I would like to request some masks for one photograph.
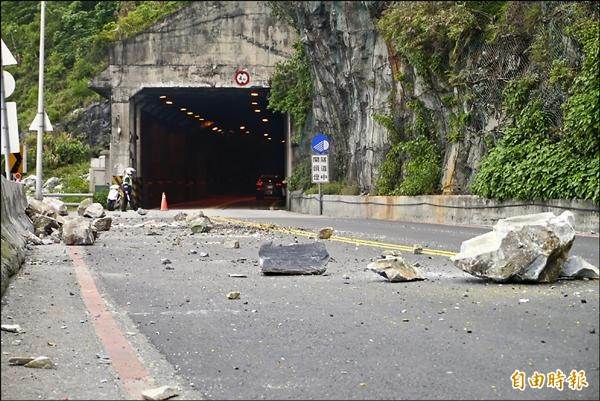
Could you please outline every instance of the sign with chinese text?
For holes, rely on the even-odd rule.
[[[328,155],[312,155],[311,158],[312,164],[311,175],[312,179],[312,183],[329,183]]]

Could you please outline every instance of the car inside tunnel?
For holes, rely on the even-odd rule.
[[[194,206],[207,199],[231,199],[255,196],[258,177],[266,174],[284,177],[286,130],[285,115],[267,110],[268,88],[239,89],[235,88],[153,88],[143,90],[134,98],[139,128],[137,139],[141,142],[132,147],[137,162],[141,196],[140,201],[143,208],[160,207],[162,193],[166,193],[170,207]]]

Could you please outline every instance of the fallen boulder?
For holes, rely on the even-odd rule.
[[[64,202],[59,199],[47,197],[43,198],[43,203],[44,203],[54,210],[55,213],[62,216],[67,216],[68,214],[67,206],[64,203]]]
[[[35,235],[39,237],[52,234],[52,229],[60,228],[59,222],[55,219],[49,216],[41,214],[36,214],[31,216],[31,220],[34,227],[34,231]]]
[[[317,242],[302,244],[295,244],[284,246],[273,246],[272,241],[261,245],[259,252],[259,264],[263,274],[278,274],[301,275],[323,274],[326,270],[326,265],[330,257],[323,243]]]
[[[148,213],[147,210],[140,208],[139,207],[136,211],[138,214],[142,216],[147,214]]]
[[[384,277],[391,282],[401,282],[421,280],[425,279],[420,271],[402,258],[398,256],[393,257],[387,256],[386,258],[377,260],[368,264],[367,269],[372,271]]]
[[[78,206],[77,211],[78,215],[83,217],[86,210],[93,202],[94,201],[90,198],[86,198],[80,202]]]
[[[54,217],[56,214],[55,210],[47,204],[32,197],[27,197],[27,206],[25,211],[27,215],[31,218],[35,215],[48,215]]]
[[[83,216],[95,219],[101,218],[105,216],[105,212],[103,206],[99,203],[91,203],[85,210]]]
[[[190,228],[193,234],[194,233],[206,233],[210,231],[213,227],[213,225],[210,219],[209,218],[204,216],[205,217],[199,217],[195,219],[190,222]]]
[[[329,227],[327,227],[319,230],[318,237],[320,239],[328,239],[332,236],[333,232],[333,228]]]
[[[63,233],[62,238],[65,245],[91,245],[95,242],[95,237],[90,220],[80,217],[76,218],[70,219],[63,225]]]
[[[92,223],[92,227],[97,231],[106,231],[110,230],[112,222],[112,218],[107,216],[99,218],[95,219],[94,219]]]
[[[599,269],[588,262],[582,258],[578,256],[570,256],[563,265],[560,274],[561,278],[575,278],[579,279],[583,278],[594,279],[599,279]]]
[[[574,216],[571,212],[567,211],[556,217],[552,212],[520,216],[499,220],[494,227],[492,231],[465,241],[461,245],[460,252],[451,258],[455,265],[464,271],[477,277],[486,278],[499,282],[515,281],[520,282],[552,282],[558,279],[560,272],[575,238],[575,232],[570,221]]]

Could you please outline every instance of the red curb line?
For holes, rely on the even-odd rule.
[[[142,399],[140,392],[153,386],[153,381],[148,372],[144,367],[130,344],[123,334],[107,307],[105,302],[98,291],[93,278],[88,269],[83,258],[71,247],[67,247],[67,251],[73,262],[78,282],[81,289],[81,295],[84,302],[93,319],[95,331],[102,343],[106,352],[110,358],[114,369],[123,382],[126,391],[133,399]]]

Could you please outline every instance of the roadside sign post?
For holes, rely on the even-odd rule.
[[[37,114],[38,122],[37,137],[36,160],[36,199],[42,200],[42,152],[45,117],[44,108],[44,94],[43,90],[44,74],[44,39],[45,17],[45,1],[41,1],[40,37],[39,69],[38,98],[38,107]]]
[[[14,80],[10,74],[2,69],[0,83],[1,122],[2,137],[2,153],[5,158],[5,174],[7,179],[11,180],[11,171],[9,159],[14,147],[18,147],[18,135],[17,138],[17,143],[12,143],[11,138],[11,134],[18,133],[18,129],[16,125],[16,104],[11,103],[11,120],[9,120],[8,104],[5,102],[5,98],[10,96],[14,90]],[[8,48],[3,41],[1,41],[0,64],[3,67],[7,65],[13,65],[17,64],[16,60]]]
[[[329,171],[328,152],[330,145],[329,139],[326,135],[319,133],[311,140],[311,146],[314,153],[311,157],[311,181],[318,184],[319,206],[319,215],[322,215],[323,203],[322,196],[321,183],[329,183]]]
[[[5,85],[4,74],[2,74],[2,78],[0,84],[0,88],[2,120],[1,124],[3,143],[4,145],[2,151],[5,157],[5,174],[7,179],[11,180],[9,157],[10,153],[10,147],[8,127],[8,117],[7,110],[5,102],[5,91],[4,89]]]

